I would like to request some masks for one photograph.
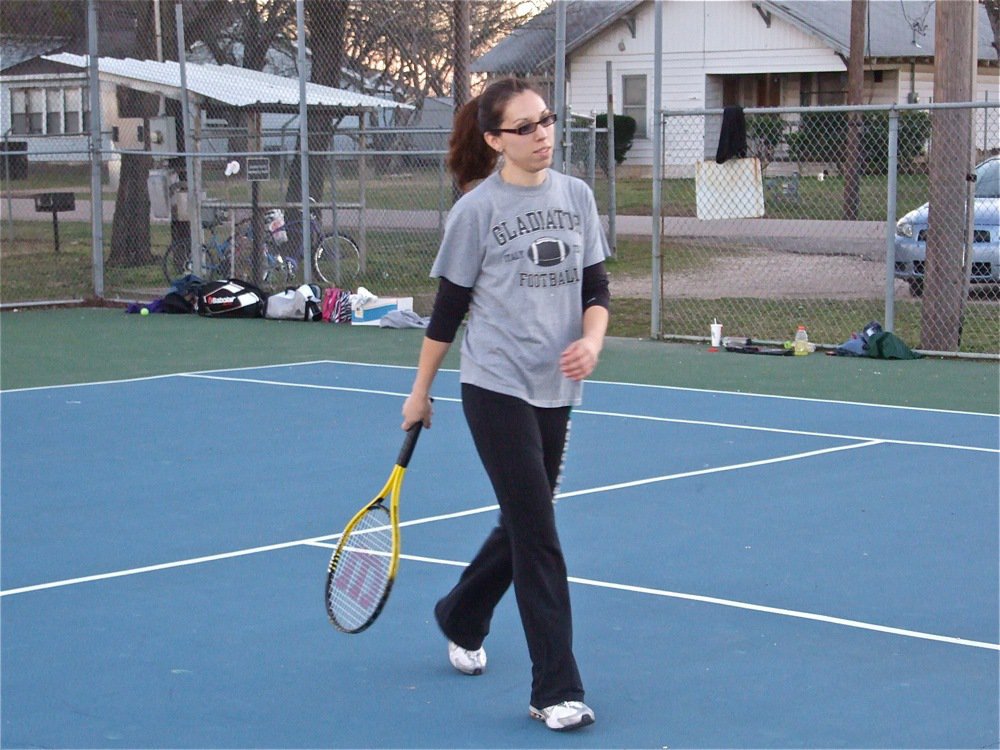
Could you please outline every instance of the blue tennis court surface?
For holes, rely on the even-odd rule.
[[[3,392],[2,397],[2,686],[2,747],[133,748],[789,747],[982,748],[1000,744],[1000,626],[998,416],[613,383],[588,382],[582,407],[576,409],[557,515],[572,582],[576,653],[597,724],[568,736],[550,732],[527,716],[530,666],[512,594],[501,603],[488,641],[488,672],[474,679],[453,672],[430,612],[496,522],[495,502],[463,421],[455,371],[439,374],[433,427],[421,439],[402,488],[403,558],[397,583],[381,619],[361,636],[342,636],[327,622],[322,599],[327,561],[344,522],[383,484],[399,449],[400,406],[414,375],[410,368],[315,361],[303,364]]]

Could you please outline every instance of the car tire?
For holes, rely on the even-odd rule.
[[[910,290],[912,296],[917,297],[922,297],[923,291],[923,278],[912,278],[907,280]]]

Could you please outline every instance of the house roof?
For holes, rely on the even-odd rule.
[[[6,71],[23,63],[31,62],[44,55],[60,52],[87,54],[88,42],[85,26],[79,27],[60,23],[61,32],[53,33],[16,31],[0,34],[0,71]],[[98,21],[98,44],[102,54],[110,56],[123,56],[133,52],[136,29],[136,9],[134,3],[106,2],[101,5]],[[48,72],[43,69],[29,66],[12,74]]]
[[[505,74],[528,74],[553,67],[555,52],[555,30],[556,20],[555,7],[553,3],[519,27],[494,47],[476,60],[471,67],[471,71]],[[642,4],[645,0],[572,0],[566,3],[566,44],[568,52],[597,35],[613,22],[626,15],[632,9]]]
[[[870,0],[869,5],[869,58],[928,58],[934,55],[934,0]],[[555,49],[555,10],[553,4],[526,22],[473,63],[472,71],[499,74],[531,74],[552,68]],[[850,21],[851,3],[846,0],[761,0],[753,3],[764,14],[770,13],[821,41],[846,57],[850,49]],[[566,4],[566,45],[568,53],[598,35],[615,22],[627,16],[647,0],[618,0],[614,2],[595,0],[574,0]],[[992,45],[992,32],[984,4],[977,3],[978,60],[996,62],[998,54]]]
[[[0,41],[0,71],[4,71],[24,62],[57,50],[65,46],[69,40],[61,37],[29,36],[14,35],[12,36],[4,36]]]
[[[299,104],[299,80],[228,65],[186,63],[186,81],[189,92],[211,102],[239,108],[249,108],[275,112],[297,112]],[[176,61],[158,61],[101,57],[98,63],[101,79],[137,90],[181,98],[180,67]],[[307,106],[356,111],[360,110],[392,108],[413,109],[411,105],[317,84],[306,83]],[[44,56],[47,60],[84,69],[88,64],[85,56],[62,53]]]
[[[930,0],[871,0],[868,4],[868,58],[925,58],[934,56],[935,40],[935,3]],[[850,25],[851,3],[819,0],[762,0],[759,4],[765,13],[769,11],[803,31],[822,40],[837,52],[848,56],[850,48]],[[978,15],[977,26],[978,43],[977,60],[987,62],[997,60],[997,52],[992,45],[992,31],[985,6],[981,3],[976,3]]]

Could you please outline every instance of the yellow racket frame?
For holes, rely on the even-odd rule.
[[[327,568],[325,599],[329,618],[334,626],[343,633],[359,633],[369,627],[380,614],[392,588],[398,570],[401,541],[399,522],[399,501],[406,469],[423,425],[419,422],[408,430],[396,462],[385,484],[375,497],[354,514],[345,527]],[[347,629],[337,622],[330,608],[329,590],[332,577],[340,561],[343,552],[353,531],[368,512],[377,505],[383,505],[387,496],[389,500],[389,511],[391,531],[391,542],[390,561],[386,586],[380,601],[367,621],[356,629]]]

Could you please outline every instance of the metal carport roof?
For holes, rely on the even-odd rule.
[[[184,64],[188,92],[206,103],[213,102],[239,108],[273,112],[298,112],[300,91],[298,79],[279,76],[236,66],[192,63]],[[101,57],[97,68],[102,80],[137,90],[178,99],[182,96],[179,62],[113,58]],[[306,102],[308,107],[354,111],[378,109],[413,109],[412,105],[313,83],[306,83]],[[43,56],[47,60],[83,68],[88,66],[88,57],[66,53]]]

